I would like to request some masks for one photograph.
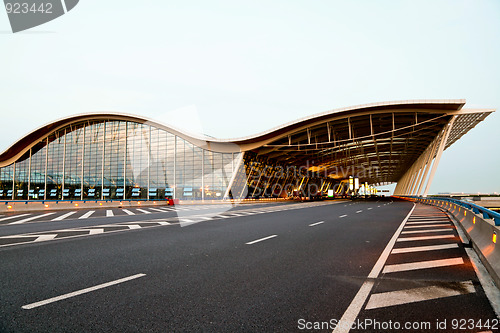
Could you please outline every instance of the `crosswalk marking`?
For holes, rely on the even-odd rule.
[[[150,214],[152,213],[143,209],[136,209],[136,210],[145,214]]]
[[[27,216],[32,215],[29,213],[25,214],[22,214],[16,215],[5,217],[0,219],[0,221],[3,221],[16,218]]]
[[[443,259],[408,263],[388,265],[384,267],[383,273],[390,273],[406,271],[423,269],[432,268],[442,267],[455,265],[459,265],[464,263],[462,257],[457,258]]]
[[[142,228],[140,225],[136,224],[127,224],[129,225],[125,225],[130,229],[138,229]]]
[[[450,222],[448,221],[439,222],[437,221],[422,221],[418,222],[407,222],[407,226],[409,223],[409,225],[426,224],[446,224],[450,225]]]
[[[420,230],[402,231],[401,234],[407,234],[424,233],[432,233],[441,232],[450,231],[450,228],[443,228],[441,229],[432,229]]]
[[[460,295],[474,293],[475,291],[472,281],[466,281],[464,282],[454,283],[448,288],[441,286],[432,286],[416,288],[373,294],[370,298],[365,308],[366,310],[391,306],[411,303],[429,300]]]
[[[113,217],[114,215],[113,211],[111,210],[106,210],[106,217]]]
[[[95,211],[92,210],[85,213],[85,214],[78,218],[81,219],[86,219],[90,217]]]
[[[156,211],[159,212],[163,212],[161,213],[166,212],[164,210],[155,208],[150,208],[150,210]]]
[[[129,215],[135,215],[135,213],[127,209],[122,209],[122,211]]]
[[[46,213],[41,215],[33,216],[28,218],[13,222],[12,222],[8,224],[19,224],[31,221],[37,219],[54,214],[56,213],[54,212],[49,212],[51,213]]]
[[[59,221],[64,219],[76,213],[76,211],[71,211],[73,212],[69,212],[53,219],[51,220],[54,221]]]
[[[429,236],[409,237],[403,238],[398,238],[397,242],[414,241],[429,240],[436,239],[440,239],[455,238],[455,237],[452,233],[451,235],[447,235]]]
[[[57,235],[58,234],[44,234],[46,235],[42,235],[36,238],[34,241],[35,242],[45,241],[54,239]]]
[[[427,251],[440,250],[454,248],[458,248],[458,244],[456,243],[451,243],[449,244],[436,245],[426,246],[411,247],[405,248],[399,248],[393,249],[391,253],[394,254],[408,253],[415,252]]]
[[[452,228],[454,227],[450,224],[425,224],[421,225],[417,225],[405,226],[405,229],[422,228],[436,227],[447,228]]]

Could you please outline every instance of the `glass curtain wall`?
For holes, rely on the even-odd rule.
[[[236,161],[240,158],[240,153],[221,153],[205,150],[169,132],[146,124],[124,121],[91,120],[72,124],[53,132],[35,144],[16,163],[0,168],[0,199],[7,200],[91,200],[112,199],[161,200],[175,198],[187,200],[222,199],[231,180]]]

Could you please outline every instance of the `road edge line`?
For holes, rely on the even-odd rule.
[[[413,212],[417,204],[413,203],[413,207],[401,223],[386,246],[379,258],[368,275],[367,279],[363,284],[347,309],[342,316],[333,332],[334,333],[345,333],[349,332],[359,313],[362,307],[369,295],[374,284],[373,280],[377,278],[386,262],[398,237],[407,221]]]

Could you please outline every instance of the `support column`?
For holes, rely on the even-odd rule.
[[[223,198],[224,200],[229,198],[229,192],[230,192],[235,178],[242,163],[244,155],[244,152],[241,152],[240,156],[236,164],[236,168],[234,170],[232,175],[225,193]],[[234,197],[234,192],[233,194],[233,199]]]
[[[437,143],[438,145],[438,141],[436,138],[432,144],[432,145],[426,160],[425,169],[420,180],[420,182],[416,195],[420,196],[423,185],[424,184],[427,177],[430,166],[431,163],[434,156],[434,152],[436,151]]]
[[[438,165],[446,144],[448,138],[454,122],[457,116],[453,116],[453,117],[447,125],[444,133],[436,156],[432,167],[431,172],[424,191],[423,196],[423,197],[427,197],[428,192],[436,171]]]

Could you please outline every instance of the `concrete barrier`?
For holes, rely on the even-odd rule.
[[[496,226],[493,219],[484,219],[481,214],[477,214],[472,211],[455,203],[436,199],[412,198],[411,200],[425,204],[431,205],[439,208],[451,215],[462,228],[470,243],[481,259],[484,265],[492,277],[496,285],[500,288],[500,246],[498,242],[500,242],[500,228]]]

